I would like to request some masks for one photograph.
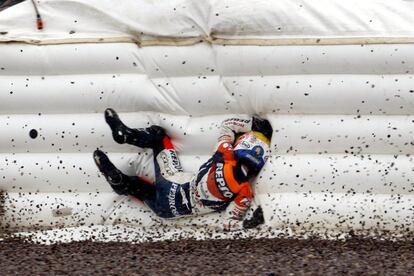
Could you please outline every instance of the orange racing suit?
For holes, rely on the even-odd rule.
[[[190,187],[194,201],[193,206],[196,213],[205,213],[213,211],[225,211],[225,217],[229,219],[242,220],[253,199],[253,192],[248,181],[247,175],[240,164],[235,160],[233,150],[233,145],[235,138],[235,133],[239,133],[246,132],[251,130],[251,119],[246,119],[233,118],[225,120],[222,124],[220,136],[215,154],[204,164],[200,168]]]

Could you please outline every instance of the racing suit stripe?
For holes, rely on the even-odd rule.
[[[165,149],[174,149],[174,147],[169,137],[168,136],[164,136],[163,141],[164,150]]]

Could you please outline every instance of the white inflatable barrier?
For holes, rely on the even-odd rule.
[[[216,214],[170,221],[159,219],[137,200],[116,195],[99,173],[92,159],[92,152],[97,148],[105,149],[114,163],[126,173],[152,177],[152,152],[114,142],[102,115],[106,107],[113,107],[130,127],[142,127],[157,124],[166,128],[179,152],[185,170],[192,173],[211,156],[222,120],[235,115],[258,114],[269,119],[273,127],[272,156],[254,183],[256,200],[264,209],[265,224],[261,229],[245,233],[258,236],[273,233],[308,235],[313,234],[359,232],[377,235],[410,236],[414,230],[414,47],[414,1],[371,1],[355,4],[351,1],[257,1],[254,6],[248,1],[132,1],[114,6],[112,1],[37,1],[46,27],[41,31],[36,30],[32,4],[27,1],[0,12],[0,43],[0,64],[0,189],[5,192],[1,222],[4,231],[27,231],[75,227],[79,229],[94,229],[88,238],[102,232],[103,226],[124,225],[128,234],[134,232],[128,227],[145,229],[143,236],[153,237],[174,226],[190,237],[195,229],[215,228],[221,224],[221,216]]]

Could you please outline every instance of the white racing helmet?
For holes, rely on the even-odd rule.
[[[234,151],[235,159],[248,168],[249,174],[258,174],[264,165],[270,154],[270,140],[263,135],[262,133],[254,131],[250,131],[245,133],[239,137],[236,141],[234,145]]]

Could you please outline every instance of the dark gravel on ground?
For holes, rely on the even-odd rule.
[[[17,240],[6,241],[0,242],[0,275],[61,275],[65,274],[78,275],[172,275],[203,275],[222,274],[257,275],[414,275],[414,241],[397,242],[383,241],[378,241],[370,239],[353,239],[346,241],[306,240],[279,239],[262,239],[258,240],[227,240],[197,241],[189,240],[177,242],[162,242],[138,244],[121,243],[74,242],[69,244],[43,245],[27,243]]]

